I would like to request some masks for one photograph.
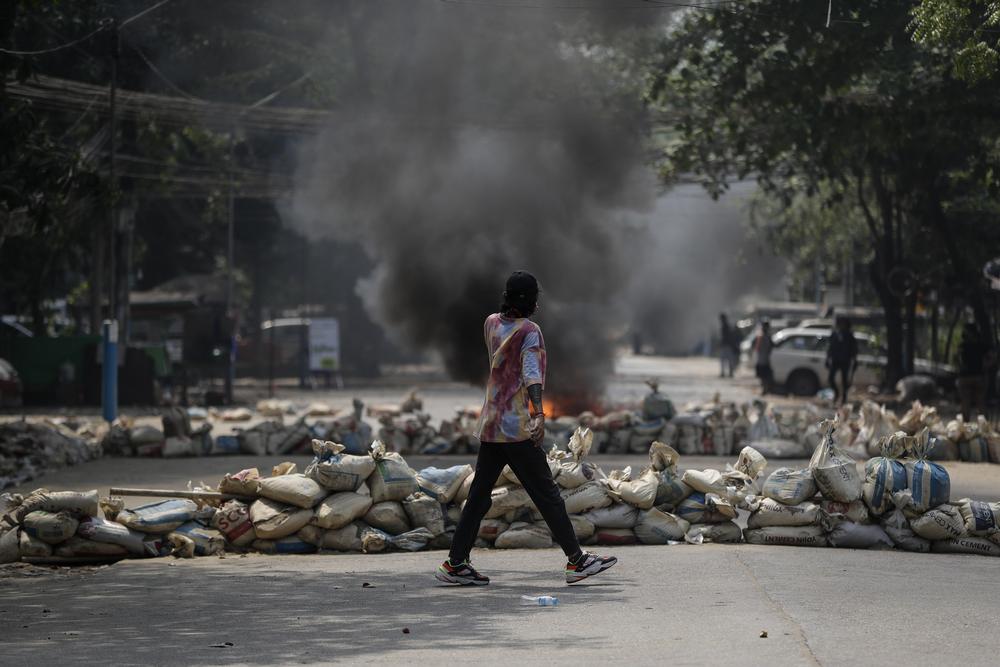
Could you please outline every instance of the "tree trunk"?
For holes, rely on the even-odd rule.
[[[936,186],[931,183],[926,190],[930,219],[942,242],[955,276],[955,282],[961,286],[974,313],[975,320],[980,330],[992,345],[994,341],[994,333],[992,319],[987,308],[983,292],[983,284],[977,267],[972,266],[971,262],[963,258],[951,229],[942,205],[940,192]]]
[[[904,375],[910,375],[914,374],[916,350],[916,317],[917,295],[915,288],[907,297],[905,306],[906,314],[905,354],[903,362],[903,369]]]
[[[869,266],[869,275],[883,309],[885,320],[887,357],[886,372],[884,383],[886,387],[892,387],[903,375],[903,322],[900,300],[889,290],[886,278],[882,273],[878,253]]]

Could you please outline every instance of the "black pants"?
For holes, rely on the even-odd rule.
[[[569,558],[580,553],[579,543],[565,508],[565,504],[553,479],[544,451],[529,440],[515,443],[493,443],[483,442],[479,450],[473,482],[454,535],[449,556],[451,562],[458,563],[467,559],[478,534],[480,524],[491,505],[491,494],[495,484],[505,465],[509,465],[542,515],[554,538]]]
[[[828,379],[830,387],[835,391],[835,402],[845,403],[850,385],[850,372],[849,365],[832,364],[829,369],[829,375]],[[836,381],[836,377],[838,373],[841,375],[843,390],[842,394],[838,387]]]
[[[761,380],[762,394],[770,394],[773,390],[773,370],[769,363],[767,364],[756,364],[756,376]]]

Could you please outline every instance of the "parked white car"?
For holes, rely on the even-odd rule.
[[[827,386],[828,371],[825,364],[828,343],[831,333],[831,329],[807,328],[792,328],[782,330],[773,335],[775,346],[772,352],[771,361],[775,384],[784,386],[789,393],[801,396],[813,396],[822,388]],[[885,351],[876,346],[869,334],[854,332],[858,347],[858,362],[853,381],[854,387],[878,386],[882,384],[887,364],[887,357]],[[915,373],[943,379],[955,372],[951,367],[939,364],[936,368],[929,360],[916,359],[914,363]]]

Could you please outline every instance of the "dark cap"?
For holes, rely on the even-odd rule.
[[[525,271],[514,271],[506,281],[505,292],[509,298],[519,300],[528,300],[536,297],[539,291],[538,283],[535,277],[531,274]]]

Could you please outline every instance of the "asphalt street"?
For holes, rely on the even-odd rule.
[[[472,561],[494,580],[490,586],[473,590],[441,586],[431,576],[444,552],[294,556],[233,555],[187,560],[126,561],[98,568],[40,568],[17,564],[0,567],[0,665],[47,665],[70,661],[85,664],[310,664],[326,662],[412,664],[625,664],[868,665],[996,665],[1000,620],[1000,559],[976,556],[742,545],[603,547],[620,558],[618,566],[591,581],[568,587],[562,579],[563,557],[557,550],[475,550]],[[184,488],[188,482],[214,484],[223,473],[255,465],[265,470],[285,457],[239,457],[194,459],[105,459],[46,475],[17,489],[101,489],[119,485]],[[708,399],[718,390],[724,399],[742,400],[753,392],[753,379],[719,380],[708,361],[642,361],[639,369],[620,373],[611,386],[615,396],[644,395],[643,376],[661,371],[672,376],[663,388],[679,402]],[[947,463],[953,484],[952,498],[1000,499],[1000,465]],[[443,411],[476,398],[475,389],[448,387],[424,391],[428,403]],[[593,457],[605,470],[646,463],[641,455]],[[469,457],[412,457],[406,457],[413,468],[471,461]],[[681,468],[724,467],[728,458],[682,457]],[[557,607],[522,607],[521,595],[557,595]],[[381,390],[369,399],[399,400],[401,390]],[[770,467],[803,465],[805,461],[771,461]],[[301,468],[309,458],[295,457]],[[350,400],[347,393],[329,398]]]

